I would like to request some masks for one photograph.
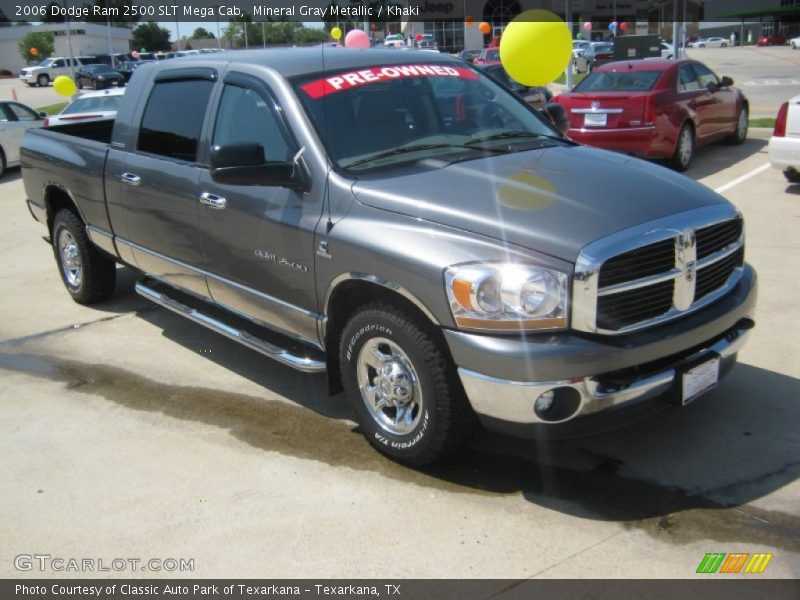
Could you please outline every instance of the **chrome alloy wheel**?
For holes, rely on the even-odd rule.
[[[61,267],[66,279],[70,286],[77,288],[81,285],[83,272],[81,259],[77,244],[70,232],[66,229],[62,229],[59,234],[58,239],[58,250],[61,260]]]
[[[397,344],[385,338],[378,337],[368,340],[360,350],[357,360],[357,377],[360,393],[367,409],[373,419],[383,430],[394,435],[405,435],[411,433],[419,423],[423,409],[423,398],[418,376],[414,367],[407,355]]]
[[[688,127],[684,127],[680,135],[679,158],[682,165],[688,165],[691,161],[693,150],[693,137],[692,130]]]

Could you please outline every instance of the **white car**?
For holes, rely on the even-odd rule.
[[[58,114],[45,118],[45,126],[61,125],[77,121],[95,121],[115,118],[121,98],[125,92],[125,88],[111,88],[103,90],[87,92],[80,95],[68,105]]]
[[[800,47],[800,37],[796,37],[794,38],[789,40],[788,43],[791,47],[794,50]]]
[[[384,47],[389,48],[395,48],[406,45],[404,36],[401,34],[391,34],[385,37],[384,43]]]
[[[770,161],[774,168],[782,170],[788,181],[792,183],[800,183],[800,94],[781,105],[778,114],[773,134],[769,141],[768,149]]]
[[[38,112],[22,103],[10,101],[1,101],[0,106],[0,178],[4,173],[7,167],[18,166],[20,158],[19,150],[21,140],[26,130],[43,126],[45,114]]]
[[[672,59],[675,55],[674,46],[665,42],[660,42],[661,58],[666,59]]]
[[[31,86],[35,86],[46,87],[60,75],[65,75],[70,76],[84,65],[96,64],[100,61],[94,57],[74,57],[71,59],[68,57],[51,57],[45,59],[35,66],[27,67],[21,69],[19,76],[21,82]]]
[[[714,47],[723,48],[728,46],[730,42],[729,38],[718,37],[714,37],[702,38],[702,37],[690,44],[690,47],[695,48]]]

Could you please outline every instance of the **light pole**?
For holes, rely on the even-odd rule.
[[[565,0],[565,20],[570,33],[570,38],[572,38],[573,25],[572,20],[572,9],[571,0]],[[565,72],[565,82],[567,90],[571,90],[573,81],[572,64],[572,56],[571,56]]]

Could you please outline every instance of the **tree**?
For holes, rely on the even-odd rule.
[[[295,31],[294,39],[293,41],[297,43],[318,43],[325,42],[330,40],[330,34],[324,29],[320,29],[301,27]]]
[[[151,21],[140,25],[133,30],[132,39],[133,46],[136,50],[143,48],[149,51],[167,51],[171,49],[170,38],[170,30],[161,27],[156,23]]]
[[[197,27],[191,35],[191,39],[215,39],[215,35],[211,32],[202,27]]]
[[[33,59],[40,60],[52,55],[54,52],[54,36],[53,32],[32,32],[25,35],[19,43],[18,46],[21,55],[26,62]],[[32,55],[30,51],[32,48],[36,48],[38,52],[36,56]]]

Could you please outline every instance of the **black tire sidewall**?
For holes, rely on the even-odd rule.
[[[86,285],[86,267],[88,259],[85,250],[85,246],[80,243],[79,236],[81,232],[76,231],[74,225],[71,220],[61,213],[58,213],[53,225],[53,248],[60,276],[65,286],[70,294],[74,298],[80,298]],[[65,274],[61,253],[59,249],[59,238],[63,230],[68,231],[72,236],[80,254],[82,269],[82,275],[80,285],[74,286],[70,284]]]
[[[421,350],[406,331],[403,323],[387,317],[374,310],[367,310],[354,317],[345,327],[342,337],[340,358],[343,382],[349,402],[367,439],[380,451],[393,457],[411,461],[425,453],[433,439],[438,423],[436,407],[437,395],[430,371]],[[395,435],[384,430],[375,421],[367,408],[359,390],[357,375],[357,364],[359,352],[366,342],[374,337],[383,337],[397,344],[408,356],[417,374],[423,397],[422,415],[416,427],[409,434],[402,436]]]

